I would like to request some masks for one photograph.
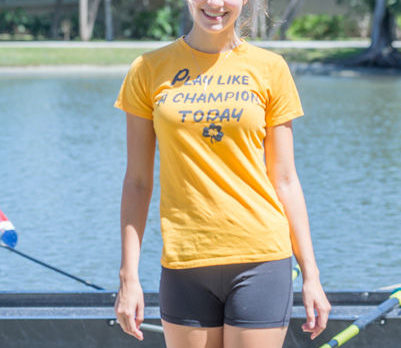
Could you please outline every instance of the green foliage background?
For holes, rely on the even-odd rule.
[[[31,16],[27,15],[25,11],[21,8],[17,8],[16,10],[6,11],[0,11],[0,32],[5,34],[10,33],[15,35],[18,37],[19,34],[21,36],[26,35],[32,38],[39,37],[43,36],[44,38],[50,31],[51,21],[50,16]]]
[[[139,0],[113,0],[114,35],[116,39],[155,40],[167,40],[175,38],[179,35],[182,9],[185,4],[182,0],[151,0],[147,6],[145,1]],[[356,16],[334,15],[309,15],[297,17],[288,31],[288,38],[293,39],[342,39],[350,37],[359,37],[358,26]],[[51,35],[52,11],[39,15],[28,15],[24,9],[18,7],[16,10],[0,11],[0,39],[28,40],[37,39],[49,39]],[[375,0],[337,0],[338,3],[348,3],[357,14],[373,12]],[[70,13],[63,13],[59,21],[67,19],[71,22],[71,39],[79,40],[79,29],[78,10]],[[104,9],[102,4],[98,12],[98,17],[94,28],[93,39],[104,39]],[[387,0],[389,8],[397,14],[397,22],[400,26],[401,21],[398,15],[401,11],[401,0]],[[63,33],[59,29],[58,38],[63,39]]]
[[[359,10],[362,9],[367,9],[371,12],[373,12],[375,6],[376,0],[337,0],[337,3],[343,4],[345,3],[350,5],[350,6]],[[401,0],[387,0],[387,4],[390,8],[393,11],[398,13],[401,12]]]
[[[113,6],[114,32],[116,38],[121,39],[167,40],[178,36],[181,10],[184,4],[182,1],[172,0],[163,0],[163,6],[138,6],[139,1],[125,0],[113,0]],[[0,38],[5,39],[29,40],[36,39],[46,39],[50,38],[51,34],[52,11],[39,15],[28,15],[26,11],[22,8],[8,10],[0,10]],[[62,14],[60,21],[67,19],[71,22],[71,39],[79,39],[79,19],[77,11],[73,13]],[[93,39],[103,39],[105,30],[104,25],[104,9],[102,4],[98,11],[98,17],[94,28]],[[59,39],[63,37],[61,30],[59,30]]]
[[[164,0],[164,6],[155,6],[154,8],[142,7],[138,6],[137,2],[122,0],[118,0],[113,3],[115,14],[119,16],[119,28],[117,28],[117,34],[125,38],[145,39],[164,40],[171,39],[178,36],[181,11],[184,5],[183,1],[171,0]]]
[[[301,16],[295,19],[288,31],[287,34],[289,38],[294,39],[306,38],[315,40],[332,39],[343,39],[358,36],[358,27],[355,19],[353,20],[346,16],[342,15],[326,15],[328,14],[316,15],[309,14],[307,15]]]

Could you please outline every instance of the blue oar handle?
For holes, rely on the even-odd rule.
[[[365,315],[367,316],[364,316],[356,320],[354,324],[358,326],[360,330],[364,329],[367,325],[377,319],[385,313],[386,313],[390,311],[394,308],[400,305],[399,301],[396,297],[390,296],[390,298],[385,301],[370,312]],[[401,291],[399,291],[399,292],[401,296]]]
[[[366,326],[396,307],[401,306],[401,289],[396,289],[389,298],[371,311],[365,315],[362,316],[358,319],[352,324],[344,330],[335,336],[327,343],[321,346],[320,348],[332,348],[341,346],[352,338],[359,334],[359,332],[365,328]]]
[[[73,275],[63,271],[62,270],[45,263],[28,255],[16,250],[16,249],[12,248],[7,245],[1,245],[0,243],[0,247],[1,246],[15,253],[46,267],[64,275],[71,278],[76,280],[86,285],[94,288],[98,290],[105,290],[105,289]]]

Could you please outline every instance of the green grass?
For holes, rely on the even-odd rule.
[[[139,55],[150,49],[118,48],[0,48],[0,66],[28,66],[51,65],[72,65],[77,64],[100,65],[129,64]],[[335,49],[305,49],[293,48],[289,49],[270,49],[281,54],[289,61],[298,62],[325,62],[345,58],[362,51],[364,49],[337,48]]]
[[[98,65],[130,64],[134,58],[148,50],[145,49],[116,48],[0,48],[0,66],[27,66],[50,65],[91,64]]]
[[[283,55],[287,61],[292,62],[302,62],[306,63],[319,62],[327,62],[327,63],[339,61],[350,57],[364,51],[364,48],[343,48],[321,49],[298,49],[287,48],[283,49],[274,49],[273,51]]]

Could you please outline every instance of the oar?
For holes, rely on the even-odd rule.
[[[299,265],[298,264],[293,268],[292,273],[292,278],[293,282],[301,273],[301,270]]]
[[[335,336],[327,343],[321,346],[320,348],[330,348],[339,347],[354,337],[369,324],[378,318],[389,312],[395,308],[401,305],[401,287],[392,293],[389,298],[367,314],[362,316],[344,330]]]
[[[159,333],[163,333],[163,327],[158,325],[150,324],[146,323],[142,323],[139,328],[145,330]]]
[[[66,276],[76,280],[86,285],[94,288],[98,290],[106,290],[101,287],[83,279],[79,278],[60,269],[52,266],[43,262],[15,249],[17,242],[18,238],[17,234],[13,225],[7,218],[4,213],[0,209],[0,246],[5,248],[15,253],[39,264],[55,271]]]

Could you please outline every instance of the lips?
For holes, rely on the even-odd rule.
[[[218,12],[218,13],[213,12],[202,9],[202,13],[203,13],[205,17],[211,20],[220,20],[228,13],[226,12],[221,12],[223,13]]]

